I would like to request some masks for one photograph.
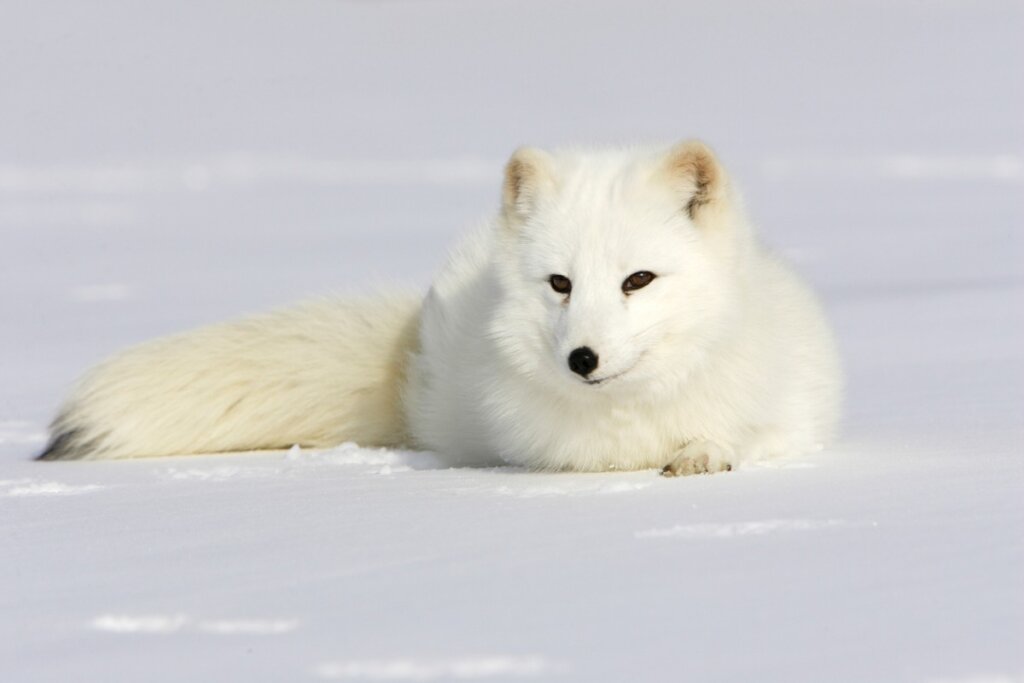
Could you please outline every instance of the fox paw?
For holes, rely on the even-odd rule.
[[[661,472],[663,476],[682,476],[700,474],[707,474],[732,470],[732,464],[725,450],[712,443],[699,441],[690,443],[681,450],[672,461],[665,465]]]

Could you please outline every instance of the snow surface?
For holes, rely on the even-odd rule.
[[[1024,680],[1024,107],[1024,9],[1016,2],[722,2],[223,1],[212,3],[40,0],[3,5],[0,41],[0,681],[474,680],[1019,683]],[[676,140],[695,134],[713,143],[742,184],[767,241],[791,258],[823,294],[840,336],[849,376],[847,417],[842,441],[814,457],[709,476],[665,480],[652,472],[582,475],[440,468],[431,455],[358,449],[104,463],[34,463],[48,421],[75,375],[104,355],[135,341],[332,290],[353,293],[398,280],[424,287],[455,235],[495,207],[502,160],[517,145]]]

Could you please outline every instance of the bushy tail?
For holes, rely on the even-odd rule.
[[[407,441],[400,395],[407,359],[416,346],[420,299],[396,297],[348,301],[321,301],[144,343],[101,363],[82,378],[53,423],[50,442],[39,460],[121,458],[287,448],[294,444],[311,447],[327,447],[351,440],[367,446],[395,446]]]

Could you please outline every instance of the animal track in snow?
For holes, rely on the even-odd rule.
[[[13,497],[23,497],[61,495],[77,495],[102,489],[106,487],[93,484],[75,485],[52,481],[37,481],[30,479],[0,481],[0,489],[6,488],[0,492],[0,496]]]
[[[635,532],[634,537],[644,539],[665,538],[702,539],[725,539],[743,536],[757,536],[771,533],[812,531],[830,528],[855,526],[844,520],[833,519],[821,520],[799,519],[775,519],[761,521],[718,523],[695,523]]]
[[[540,656],[497,656],[476,656],[442,659],[419,659],[399,658],[383,660],[353,660],[323,663],[314,669],[315,675],[326,679],[418,681],[483,679],[496,677],[507,678],[517,677],[526,678],[550,675],[559,671],[564,667],[555,665]]]
[[[298,626],[298,621],[293,619],[280,619],[276,620],[231,620],[201,621],[196,624],[197,629],[202,632],[223,635],[242,634],[271,635],[287,633],[295,630]]]
[[[576,483],[560,485],[537,485],[520,488],[509,486],[503,486],[493,489],[496,494],[507,496],[525,498],[564,496],[583,496],[628,493],[634,492],[648,488],[652,484],[649,482],[608,482],[604,483],[590,483],[584,484]]]
[[[218,635],[277,635],[293,631],[298,627],[299,621],[294,619],[238,619],[216,620],[193,620],[183,614],[155,615],[104,614],[93,619],[89,626],[96,630],[114,633],[168,634],[186,630]]]
[[[91,623],[92,628],[97,630],[118,633],[171,633],[179,630],[187,623],[187,618],[183,615],[138,615],[134,616],[124,615],[107,614],[96,617]]]
[[[284,472],[284,468],[260,466],[215,466],[208,468],[167,468],[159,470],[159,473],[171,479],[178,480],[185,480],[219,482],[241,479],[268,478],[278,476]]]
[[[238,479],[257,479],[287,476],[311,468],[326,468],[340,466],[366,466],[376,474],[387,475],[418,470],[438,469],[441,465],[435,455],[427,453],[364,448],[352,443],[345,443],[335,448],[324,450],[305,450],[296,445],[285,452],[277,465],[224,465],[196,466],[184,468],[171,467],[156,469],[157,474],[169,479],[217,482],[223,482]]]

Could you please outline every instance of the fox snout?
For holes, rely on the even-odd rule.
[[[568,355],[568,364],[571,371],[585,378],[593,372],[598,366],[599,359],[597,353],[585,345],[575,349]]]

